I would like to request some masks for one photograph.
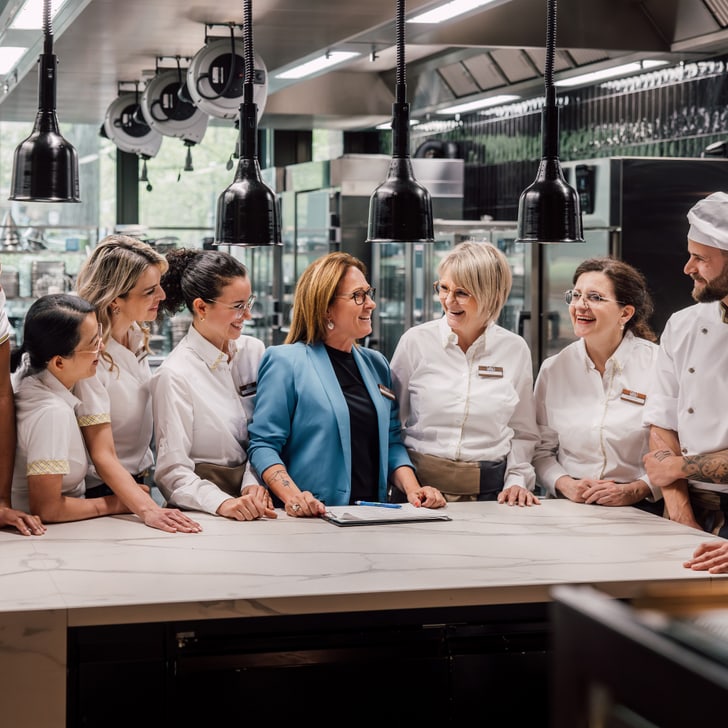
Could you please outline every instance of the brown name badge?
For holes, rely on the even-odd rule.
[[[396,399],[394,391],[382,384],[378,384],[378,387],[381,394],[386,398],[393,401]]]
[[[626,389],[623,389],[620,399],[629,402],[643,406],[646,402],[646,395],[638,392]]]
[[[478,369],[478,373],[479,377],[484,378],[503,378],[504,374],[503,371],[503,367],[498,366],[484,365],[479,365]]]

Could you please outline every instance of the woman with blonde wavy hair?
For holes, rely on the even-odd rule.
[[[150,474],[154,459],[151,447],[153,424],[150,387],[151,373],[148,361],[149,322],[156,319],[159,305],[166,297],[159,280],[167,268],[167,260],[149,245],[129,236],[113,234],[103,239],[82,266],[77,279],[77,293],[95,307],[102,330],[104,346],[96,376],[77,382],[74,392],[81,401],[77,413],[91,461],[87,478],[86,498],[93,498],[115,493],[130,504],[130,508],[148,525],[168,531],[197,532],[201,527],[178,510],[162,508],[150,497],[144,485]]]

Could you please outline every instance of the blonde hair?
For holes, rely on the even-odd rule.
[[[291,327],[284,343],[295,343],[301,341],[307,344],[316,343],[325,340],[327,312],[334,299],[339,285],[350,267],[355,267],[366,276],[366,266],[357,258],[345,252],[332,252],[316,260],[307,267],[299,279],[295,289]]]
[[[507,259],[501,250],[489,243],[479,243],[467,241],[456,245],[441,261],[438,268],[438,276],[446,275],[452,278],[454,284],[470,292],[478,305],[478,315],[481,316],[486,326],[497,319],[510,293],[512,284],[512,272]]]
[[[103,343],[107,342],[111,333],[112,303],[114,299],[125,296],[134,288],[140,277],[150,266],[156,265],[162,274],[169,268],[166,259],[148,244],[129,236],[118,234],[112,234],[102,239],[82,266],[77,276],[76,289],[78,295],[91,303],[96,309],[97,317],[104,330]],[[138,322],[144,333],[144,346],[148,351],[149,329],[146,322]],[[105,350],[101,356],[113,367],[113,359]]]

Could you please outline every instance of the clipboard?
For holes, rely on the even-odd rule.
[[[337,526],[345,527],[354,526],[377,525],[395,523],[435,521],[452,521],[445,508],[433,509],[422,507],[416,507],[409,503],[403,503],[400,508],[392,508],[372,506],[358,506],[354,505],[342,506],[331,506],[326,508],[323,519]]]

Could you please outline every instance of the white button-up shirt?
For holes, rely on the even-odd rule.
[[[535,418],[531,355],[524,339],[494,323],[464,352],[457,346],[457,337],[444,318],[412,327],[401,336],[391,363],[394,388],[398,398],[405,446],[415,451],[440,457],[469,462],[507,460],[504,489],[516,484],[533,490],[535,477],[531,461],[539,436]]]
[[[9,338],[11,331],[7,313],[5,310],[6,296],[1,285],[0,288],[0,345],[6,342]]]
[[[12,503],[15,508],[29,512],[28,475],[62,474],[62,495],[72,497],[84,496],[88,458],[83,439],[74,410],[80,401],[49,371],[45,370],[36,375],[28,375],[18,381],[15,393],[17,434],[17,445],[12,488]]]
[[[247,462],[248,420],[252,415],[257,379],[257,370],[265,346],[260,340],[244,335],[237,342],[237,348],[230,363],[226,354],[205,339],[192,325],[188,332],[153,375],[151,387],[157,456],[154,480],[170,505],[215,514],[221,503],[231,497],[210,481],[197,476],[194,471],[195,463],[203,462],[227,466],[236,466]],[[247,464],[243,485],[259,483]]]
[[[704,454],[728,448],[728,327],[723,320],[723,308],[720,302],[695,304],[673,314],[668,321],[662,335],[655,373],[655,384],[651,401],[645,408],[644,423],[677,432],[683,455]],[[705,490],[728,492],[728,485],[690,480],[691,484]]]
[[[651,487],[652,498],[661,496],[659,489],[652,487],[645,473],[642,458],[648,450],[649,431],[642,426],[643,411],[652,398],[652,386],[658,349],[657,345],[627,332],[615,352],[606,362],[604,374],[600,374],[589,357],[583,339],[579,339],[543,362],[536,381],[535,390],[538,423],[541,431],[541,440],[534,458],[537,482],[552,495],[556,495],[555,484],[558,478],[567,475],[575,479],[590,478],[626,483],[641,479]]]
[[[99,361],[96,376],[81,380],[75,386],[73,392],[82,401],[76,411],[81,427],[111,422],[114,445],[118,459],[127,471],[135,475],[151,467],[154,461],[151,445],[153,424],[150,386],[151,374],[146,351],[143,345],[144,334],[135,323],[129,334],[131,350],[110,338],[104,350],[113,358],[113,366],[102,356]],[[91,461],[86,481],[88,489],[102,483]]]

